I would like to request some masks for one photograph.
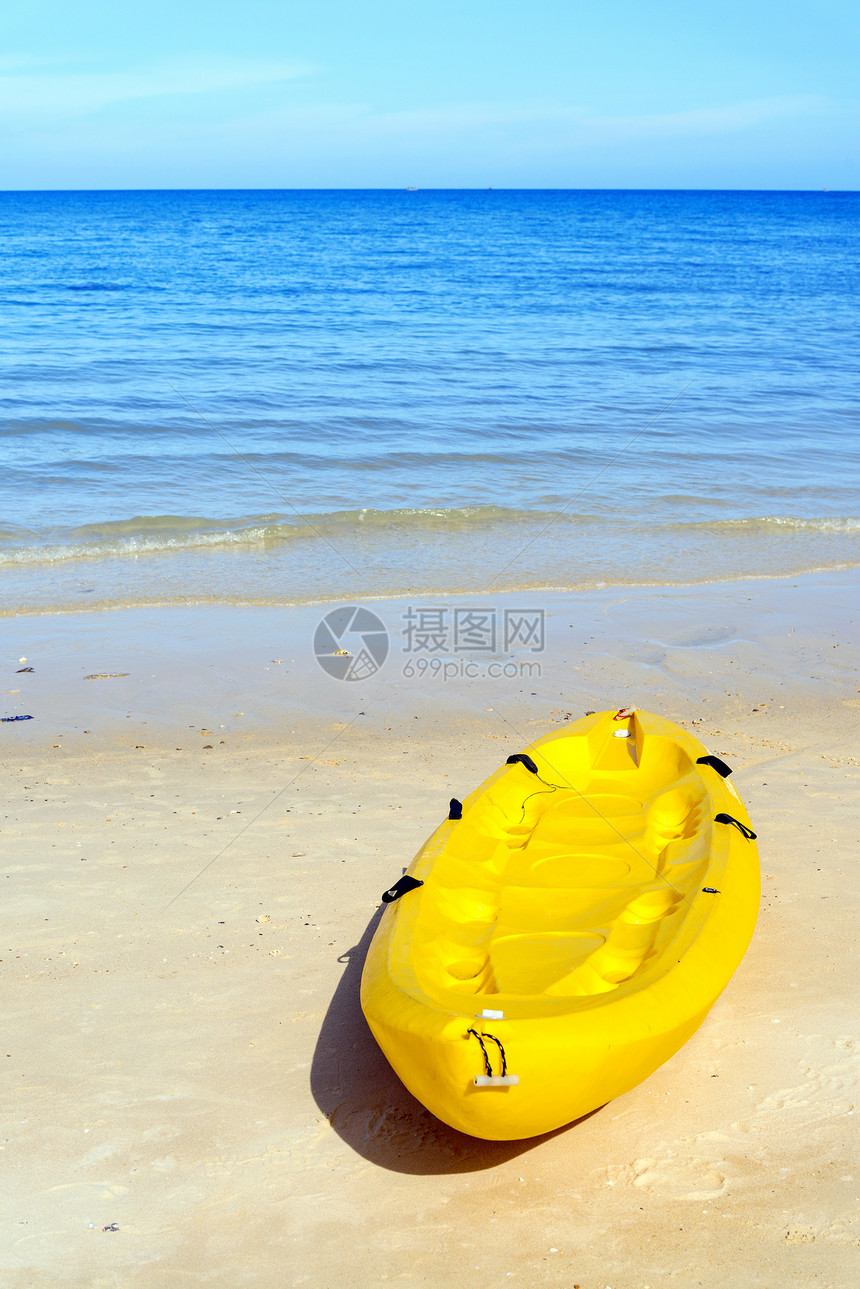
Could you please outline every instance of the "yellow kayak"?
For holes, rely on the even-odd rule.
[[[582,1116],[638,1084],[679,1049],[698,1027],[740,963],[755,927],[760,891],[757,851],[747,812],[727,777],[731,770],[692,736],[665,719],[643,712],[598,713],[553,732],[514,757],[462,803],[453,799],[449,817],[426,842],[403,877],[382,898],[388,903],[371,945],[362,976],[361,1005],[374,1036],[403,1083],[436,1117],[466,1134],[493,1140],[519,1139],[549,1131]]]

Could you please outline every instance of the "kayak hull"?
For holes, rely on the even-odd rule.
[[[510,1140],[538,1135],[572,1122],[639,1084],[681,1047],[700,1025],[741,960],[754,929],[759,899],[758,857],[745,809],[727,779],[709,764],[696,764],[707,751],[695,737],[656,716],[601,713],[551,734],[525,750],[525,759],[505,766],[463,802],[462,818],[446,820],[421,849],[407,872],[422,883],[384,910],[364,967],[360,1000],[372,1033],[400,1079],[425,1107],[456,1130],[487,1140]]]

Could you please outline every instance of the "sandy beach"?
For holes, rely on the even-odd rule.
[[[0,1279],[8,1289],[171,1289],[184,1285],[371,1289],[375,1285],[658,1289],[659,1285],[847,1288],[856,1283],[858,1244],[856,955],[860,677],[856,625],[858,570],[690,587],[610,588],[576,594],[528,593],[546,612],[546,649],[512,653],[513,675],[407,676],[401,635],[405,601],[369,602],[392,634],[385,667],[352,685],[326,676],[313,657],[313,628],[330,606],[164,608],[0,618],[5,715],[34,717],[2,724],[5,1024]],[[632,1092],[566,1129],[531,1141],[493,1144],[463,1137],[435,1121],[401,1086],[372,1041],[358,1008],[358,981],[383,890],[398,876],[446,809],[521,747],[570,717],[629,704],[660,712],[695,732],[730,764],[759,836],[764,896],[757,931],[741,967],[698,1034],[668,1063]]]

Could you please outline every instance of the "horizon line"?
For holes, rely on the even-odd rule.
[[[333,185],[303,186],[221,186],[199,185],[187,187],[160,186],[46,187],[7,188],[0,186],[0,194],[10,195],[29,194],[64,193],[223,192],[424,192],[606,192],[735,193],[813,193],[839,195],[859,193],[860,189],[820,187],[739,187],[617,186],[604,187],[586,186],[507,186],[503,185],[461,186],[414,186],[396,185],[338,187]]]

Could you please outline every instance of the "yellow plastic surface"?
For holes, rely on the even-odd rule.
[[[467,1134],[496,1141],[529,1137],[567,1124],[635,1086],[678,1050],[700,1024],[737,967],[753,935],[761,886],[756,845],[733,825],[713,822],[721,811],[749,826],[747,813],[730,781],[696,760],[708,751],[696,738],[660,717],[638,712],[620,721],[603,712],[556,731],[523,750],[538,764],[538,778],[520,763],[505,766],[465,800],[462,820],[444,822],[421,849],[407,872],[425,884],[387,907],[372,942],[362,977],[361,1006],[379,1045],[404,1084],[436,1117]],[[512,1080],[501,1083],[501,1054],[496,1039],[502,1044]],[[489,1081],[481,1047],[470,1028],[482,1035],[493,1078]],[[483,1011],[502,1012],[502,1019],[484,1019]]]

